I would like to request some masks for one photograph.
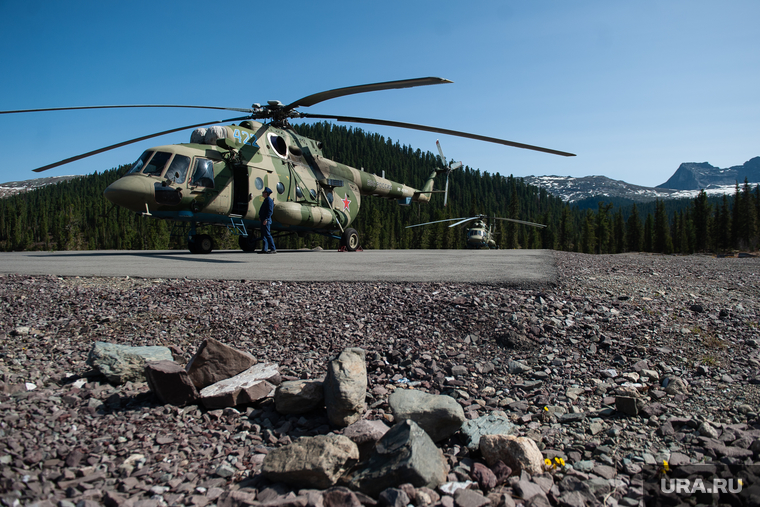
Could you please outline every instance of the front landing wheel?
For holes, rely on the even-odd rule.
[[[347,228],[343,233],[341,237],[341,247],[344,247],[346,251],[350,251],[351,252],[356,251],[359,247],[359,238],[358,234],[356,230],[352,228]]]
[[[207,254],[211,253],[214,247],[214,243],[212,237],[206,234],[193,236],[188,243],[188,247],[191,253],[196,254]]]

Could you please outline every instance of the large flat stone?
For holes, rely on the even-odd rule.
[[[171,352],[167,347],[159,346],[143,346],[135,347],[103,342],[95,342],[87,357],[87,364],[102,373],[111,383],[120,384],[128,382],[142,382],[146,381],[144,372],[146,363],[153,361],[174,360]]]
[[[448,438],[461,428],[466,419],[462,406],[453,397],[442,395],[433,395],[417,390],[398,389],[389,396],[389,404],[396,420],[411,419],[429,434],[433,441],[437,442]]]
[[[281,380],[277,363],[260,363],[231,378],[216,383],[201,390],[200,395],[202,404],[209,409],[231,407],[241,404],[257,401],[273,394],[275,387]]]
[[[202,389],[215,383],[232,377],[248,369],[257,362],[256,358],[247,352],[241,351],[212,338],[208,338],[202,342],[194,356],[187,365],[187,372],[197,389]]]

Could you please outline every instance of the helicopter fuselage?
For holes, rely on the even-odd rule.
[[[493,233],[484,222],[479,220],[474,223],[472,227],[466,229],[466,244],[468,248],[480,248],[487,247],[493,249],[497,247],[497,246],[493,237]]]
[[[261,225],[258,215],[263,200],[262,191],[269,186],[275,204],[272,227],[274,231],[298,233],[316,232],[337,238],[354,221],[360,208],[362,196],[376,196],[398,200],[400,204],[429,201],[436,172],[432,173],[423,189],[419,190],[331,160],[323,156],[320,142],[301,136],[289,129],[283,129],[249,120],[236,125],[195,130],[190,143],[155,147],[145,151],[128,172],[104,191],[105,197],[115,204],[146,216],[191,223],[191,236],[196,225],[221,225],[238,231],[244,236]]]

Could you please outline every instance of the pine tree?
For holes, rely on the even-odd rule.
[[[702,189],[694,200],[693,205],[693,210],[695,234],[695,247],[696,251],[706,251],[709,247],[710,218],[712,214],[712,208],[708,201],[707,193]]]
[[[611,229],[608,214],[612,207],[612,203],[606,204],[602,202],[598,202],[598,212],[596,216],[596,228],[595,232],[597,245],[597,253],[609,253],[610,249]]]
[[[667,215],[663,201],[658,199],[656,202],[654,222],[654,229],[653,248],[655,252],[669,254],[673,253],[673,241],[670,232]]]
[[[654,244],[653,240],[654,236],[654,221],[651,213],[648,213],[644,224],[643,243],[643,250],[646,252],[654,252]]]
[[[613,225],[613,232],[614,242],[613,253],[623,253],[626,249],[625,226],[623,218],[622,210],[618,209],[614,216]]]
[[[752,192],[746,177],[742,191],[742,196],[741,203],[742,209],[740,210],[741,214],[744,218],[741,231],[741,236],[742,242],[751,250],[755,250],[758,244],[757,229],[757,208],[755,204]]]
[[[628,250],[637,252],[642,250],[643,246],[644,233],[636,203],[635,202],[632,206],[631,214],[628,219],[627,223],[626,232],[627,246]]]
[[[586,212],[583,223],[581,237],[581,251],[584,253],[596,253],[597,240],[595,232],[596,228],[595,220],[593,212],[590,210],[586,210]]]
[[[720,207],[716,213],[716,217],[715,221],[716,225],[716,231],[714,235],[716,246],[716,250],[723,251],[730,249],[732,233],[731,230],[731,216],[728,201],[728,196],[724,194],[722,198],[722,202]]]
[[[573,219],[571,215],[571,211],[569,206],[565,205],[562,209],[562,213],[560,222],[559,241],[559,249],[565,251],[572,251],[574,244],[573,223]]]

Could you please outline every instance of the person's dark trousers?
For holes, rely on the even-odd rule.
[[[270,220],[267,220],[266,225],[262,224],[261,229],[262,239],[263,237],[262,251],[276,251],[276,249],[273,238],[271,234],[270,227]]]

